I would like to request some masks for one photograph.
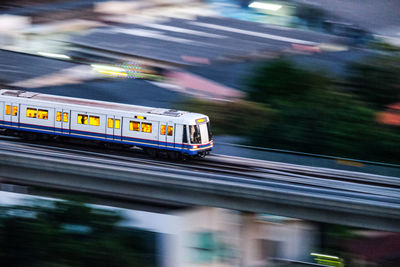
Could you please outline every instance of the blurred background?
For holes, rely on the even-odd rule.
[[[295,0],[267,1],[229,0],[79,0],[5,0],[0,2],[0,87],[146,106],[178,109],[207,114],[210,118],[215,138],[214,153],[319,168],[325,168],[400,178],[400,18],[398,14],[400,4],[396,1]],[[201,206],[157,212],[99,204],[86,195],[27,196],[27,187],[2,185],[0,196],[0,263],[5,266],[311,266],[400,266],[400,234],[381,228],[352,226],[262,213],[250,213],[229,209],[219,205]],[[387,186],[395,200],[393,205],[399,205],[398,185]]]

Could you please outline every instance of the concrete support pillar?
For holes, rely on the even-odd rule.
[[[265,267],[272,258],[284,258],[294,260],[302,260],[311,253],[314,237],[312,233],[313,225],[304,221],[283,217],[250,213],[243,213],[225,209],[209,207],[198,207],[173,214],[179,217],[176,234],[175,242],[172,242],[170,250],[175,260],[174,266],[181,267]]]

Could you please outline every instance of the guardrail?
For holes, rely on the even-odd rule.
[[[219,153],[224,154],[224,152],[219,151],[219,146],[226,146],[246,150],[265,152],[265,153],[258,155],[254,154],[253,156],[256,158],[267,160],[296,164],[318,167],[334,168],[338,169],[362,172],[391,176],[400,177],[400,165],[381,162],[378,162],[363,160],[325,155],[295,151],[261,147],[225,142],[218,142],[218,139],[214,144],[216,149],[213,149]],[[247,153],[246,156],[252,156]],[[231,150],[229,154],[233,154]]]

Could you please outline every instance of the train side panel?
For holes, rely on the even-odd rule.
[[[0,101],[0,126],[4,125],[4,115],[5,107],[4,103],[5,103],[4,101]]]
[[[175,139],[175,148],[178,150],[182,150],[183,148],[183,139],[182,141],[183,133],[183,125],[181,124],[175,124],[175,129],[174,133]]]
[[[88,138],[96,140],[105,140],[106,136],[106,115],[98,113],[83,111],[84,109],[80,110],[71,110],[70,123],[70,133],[74,136],[78,136],[84,138]]]
[[[122,120],[123,124],[122,131],[122,140],[133,145],[140,146],[155,148],[158,148],[158,140],[159,122],[154,120],[149,120],[139,119],[132,117],[123,117]]]
[[[33,103],[28,105],[24,104],[20,104],[19,115],[19,129],[23,130],[53,134],[54,132],[54,121],[55,109],[46,105],[38,105]]]

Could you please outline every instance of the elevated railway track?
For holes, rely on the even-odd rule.
[[[150,159],[144,155],[127,151],[105,149],[78,145],[45,145],[38,142],[22,142],[12,138],[0,138],[0,176],[2,182],[38,186],[50,189],[60,189],[72,192],[82,192],[102,196],[119,198],[125,201],[147,200],[155,205],[168,203],[172,206],[189,206],[206,205],[234,209],[242,211],[266,213],[317,221],[343,224],[392,231],[400,231],[400,178],[295,165],[219,155],[212,155],[206,159],[177,162]]]

